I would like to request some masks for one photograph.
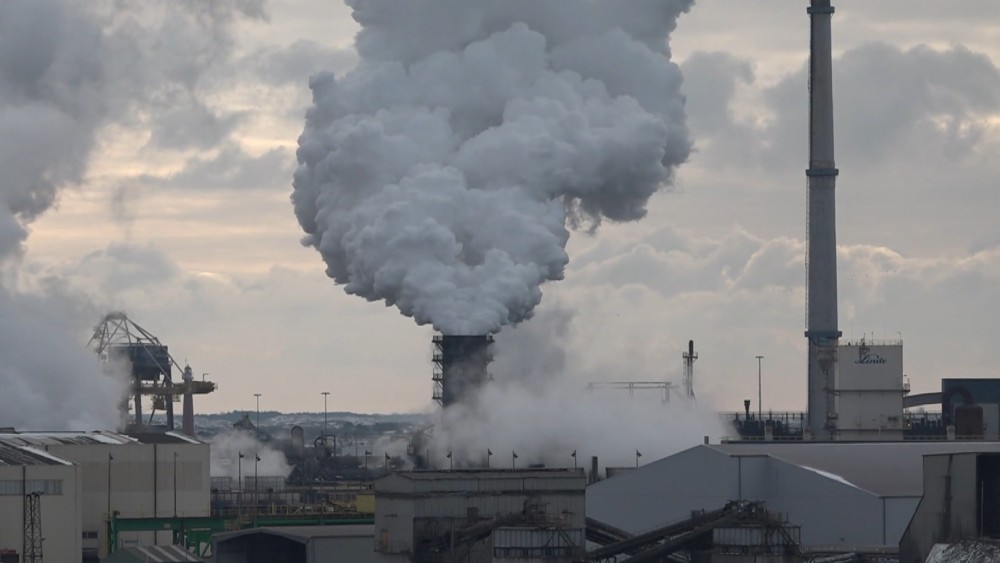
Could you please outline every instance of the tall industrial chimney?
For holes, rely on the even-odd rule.
[[[190,366],[186,365],[182,374],[182,379],[184,383],[182,422],[182,429],[183,433],[195,437],[193,405],[193,382],[194,376]]]
[[[682,352],[682,357],[684,361],[684,383],[685,395],[689,400],[694,400],[695,396],[693,382],[693,365],[698,356],[694,349],[693,340],[689,340],[687,352]]]
[[[492,360],[493,335],[434,335],[433,342],[435,347],[433,359],[435,364],[434,377],[435,386],[434,397],[444,408],[452,404],[469,400],[490,378],[487,366]]]
[[[805,335],[808,340],[808,426],[813,438],[833,438],[836,430],[836,411],[834,389],[837,367],[837,346],[841,333],[838,328],[835,199],[835,188],[838,171],[835,167],[832,86],[831,23],[833,11],[830,0],[811,0],[811,5],[807,10],[811,18],[810,85],[810,124],[808,183],[807,250],[807,328]]]

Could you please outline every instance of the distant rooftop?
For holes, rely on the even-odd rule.
[[[52,465],[72,465],[71,463],[41,450],[26,446],[19,446],[0,443],[0,466]]]
[[[376,480],[374,486],[376,495],[446,493],[459,491],[484,494],[495,494],[503,492],[517,492],[532,491],[536,492],[551,491],[567,492],[583,494],[587,482],[583,469],[544,469],[510,469],[436,470],[393,472]]]
[[[0,444],[4,444],[16,446],[30,446],[43,449],[51,446],[74,445],[124,445],[140,443],[145,444],[182,444],[186,443],[199,444],[204,442],[178,432],[171,431],[165,432],[153,432],[126,434],[104,431],[94,431],[90,432],[76,431],[41,432],[19,432],[6,429],[0,435]]]
[[[221,542],[244,536],[259,534],[279,536],[303,544],[314,538],[374,537],[374,525],[366,525],[361,525],[298,526],[264,527],[253,528],[214,535],[217,542]]]
[[[117,445],[136,443],[136,440],[125,435],[111,432],[100,431],[88,432],[78,432],[62,431],[60,432],[14,432],[0,433],[0,443],[14,445],[41,447],[65,445],[94,445],[98,444]]]
[[[504,479],[546,478],[571,477],[584,477],[583,469],[559,468],[531,468],[525,469],[482,468],[478,469],[430,470],[399,471],[389,474],[410,480],[433,480]]]
[[[985,452],[990,453],[1000,453],[1000,442],[960,441],[849,442],[738,442],[704,446],[732,456],[768,456],[844,481],[853,486],[883,497],[921,497],[923,488],[923,464],[922,459],[924,455]]]

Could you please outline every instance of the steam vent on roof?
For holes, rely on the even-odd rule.
[[[433,339],[434,349],[433,360],[435,365],[433,378],[434,382],[434,398],[444,407],[457,403],[467,403],[473,400],[478,390],[491,378],[487,368],[493,358],[492,353],[493,335],[435,335]]]

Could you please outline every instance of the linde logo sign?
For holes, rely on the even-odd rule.
[[[865,365],[877,365],[886,364],[887,360],[878,354],[872,353],[865,353],[867,354],[860,355],[858,360],[854,363]]]

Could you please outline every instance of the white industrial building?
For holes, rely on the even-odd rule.
[[[376,508],[374,549],[376,562],[403,562],[422,560],[444,551],[473,563],[503,561],[514,559],[536,561],[569,561],[574,556],[582,554],[585,523],[585,473],[581,470],[559,469],[495,470],[471,470],[395,472],[375,481]]]
[[[79,561],[81,556],[81,525],[80,467],[31,446],[7,444],[0,440],[0,553],[17,554],[24,561],[24,554],[42,550],[41,555],[48,561]],[[35,519],[30,516],[31,493],[42,493],[35,497]],[[26,519],[35,521],[36,534],[24,533],[32,527],[26,525]]]
[[[838,348],[838,354],[835,398],[836,406],[835,416],[838,440],[903,440],[903,398],[907,391],[904,384],[903,361],[903,348],[901,342],[876,342],[861,340],[853,342],[841,343]]]
[[[206,517],[210,515],[209,445],[177,432],[126,435],[109,432],[0,432],[0,446],[10,451],[33,452],[51,461],[44,470],[39,462],[25,459],[20,466],[0,466],[8,475],[1,478],[4,482],[21,478],[21,473],[39,472],[37,479],[61,479],[60,494],[42,495],[42,526],[61,532],[45,533],[45,559],[57,561],[76,561],[105,556],[107,521],[109,510],[124,518],[142,518],[179,516]],[[171,544],[171,532],[123,532],[118,539],[123,546],[162,544]],[[17,519],[0,518],[0,550],[10,543],[20,545],[23,528],[20,515]],[[78,556],[70,558],[50,557],[48,550],[55,549],[69,544]],[[9,485],[17,505],[21,506],[21,494],[15,485]],[[75,507],[70,511],[51,499],[59,496],[64,503]],[[72,537],[62,541],[62,530],[72,531]],[[58,473],[58,477],[46,477],[41,473]]]
[[[593,484],[587,490],[587,517],[633,533],[689,517],[694,510],[716,510],[732,500],[762,501],[768,509],[785,514],[791,524],[800,525],[803,546],[828,546],[846,549],[881,546],[897,547],[923,495],[923,456],[967,452],[1000,452],[1000,442],[870,442],[866,443],[818,442],[752,442],[697,446],[610,479]]]

